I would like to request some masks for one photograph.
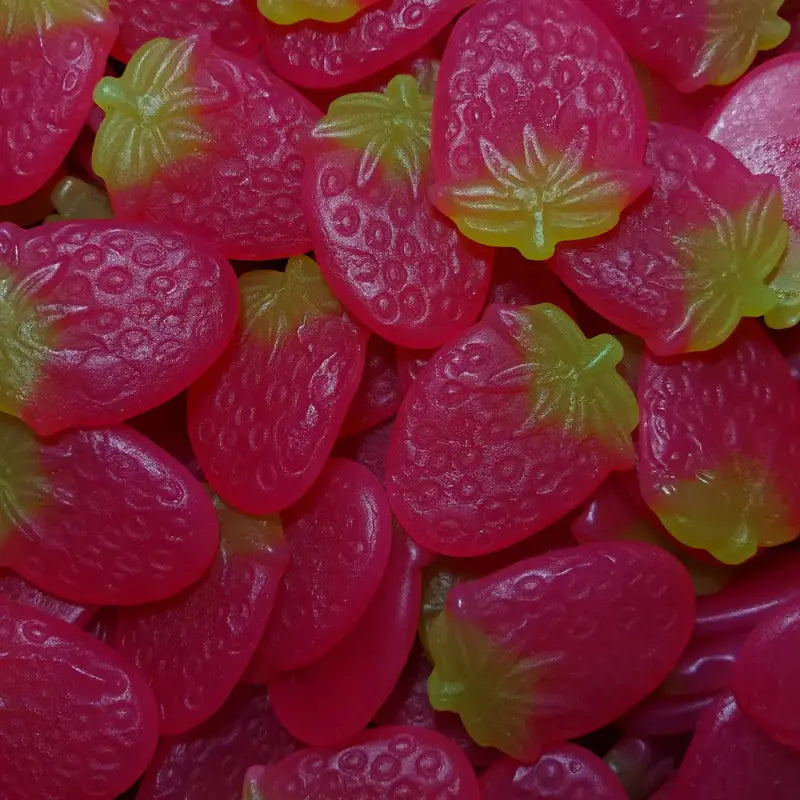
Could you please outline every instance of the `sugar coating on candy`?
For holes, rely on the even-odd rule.
[[[422,370],[403,401],[392,436],[387,464],[388,484],[393,510],[407,533],[433,552],[464,556],[496,551],[545,527],[587,498],[611,470],[631,468],[633,460],[631,432],[637,425],[637,407],[632,393],[615,368],[623,355],[619,343],[607,333],[587,340],[572,319],[555,306],[544,304],[529,307],[491,306],[481,321],[438,352]]]
[[[386,571],[392,542],[391,511],[382,485],[366,468],[353,462],[336,458],[328,461],[319,479],[300,501],[282,514],[290,561],[279,587],[274,610],[252,668],[269,678],[276,672],[307,666],[325,655],[355,626],[371,602]]]
[[[407,796],[419,800],[479,800],[478,782],[466,758],[457,746],[441,734],[423,729],[404,726],[377,727],[362,734],[347,746],[340,749],[311,749],[298,751],[265,770],[254,770],[251,799],[256,800],[338,800],[344,797],[382,798]]]
[[[272,22],[282,25],[289,25],[305,20],[317,20],[329,23],[342,22],[349,19],[364,9],[374,4],[378,0],[258,0],[258,7],[262,14]]]
[[[24,231],[12,225],[0,225],[0,338],[4,345],[0,353],[0,411],[18,415],[43,436],[71,426],[97,426],[114,424],[166,401],[200,376],[220,354],[234,330],[238,306],[235,275],[225,261],[181,235],[137,224],[108,221],[87,221],[49,225]]]
[[[647,187],[651,178],[642,164],[646,139],[645,105],[628,59],[606,28],[583,4],[574,0],[486,0],[467,12],[455,26],[444,53],[437,88],[433,125],[432,153],[435,181],[430,195],[438,208],[456,222],[462,233],[484,244],[515,247],[529,259],[540,260],[552,257],[556,243],[599,235],[616,226],[621,211]]]
[[[421,86],[410,74],[393,77],[383,92],[363,92],[346,95],[332,102],[325,117],[314,128],[304,150],[307,159],[304,186],[304,206],[317,258],[334,292],[363,323],[388,340],[407,347],[434,347],[476,319],[485,301],[493,253],[464,239],[455,227],[434,208],[427,196],[430,180],[430,136],[433,101],[432,87]]]
[[[107,0],[5,0],[0,9],[0,78],[4,84],[3,101],[0,105],[0,205],[15,203],[32,194],[43,185],[64,159],[78,136],[90,108],[92,89],[103,73],[109,51],[117,34],[117,24],[109,11]]]
[[[22,422],[0,413],[0,564],[13,569],[40,589],[81,604],[135,604],[171,596],[199,578],[211,563],[218,544],[218,527],[212,506],[201,486],[184,467],[135,431],[125,428],[68,431],[47,439],[37,439]]]
[[[89,622],[96,610],[93,606],[72,603],[44,592],[22,578],[9,571],[0,571],[0,598],[20,604],[28,605],[64,621],[83,627]]]
[[[780,44],[790,32],[789,24],[777,14],[784,0],[690,0],[677,4],[662,0],[631,5],[623,0],[591,0],[586,4],[601,16],[631,55],[665,76],[682,92],[693,92],[709,84],[719,86],[732,83],[745,73],[759,50],[769,50]]]
[[[669,672],[689,639],[694,611],[693,591],[687,572],[674,558],[652,546],[639,543],[618,542],[561,549],[516,564],[484,578],[458,584],[451,589],[444,610],[429,630],[429,643],[435,666],[427,687],[434,708],[459,712],[467,731],[478,744],[495,747],[522,761],[536,760],[543,746],[586,734],[611,722],[631,705],[654,689]]]
[[[110,7],[120,24],[120,32],[112,52],[117,59],[127,62],[139,47],[151,40],[160,36],[176,38],[202,30],[208,31],[216,44],[225,49],[249,57],[255,57],[259,49],[264,26],[259,22],[256,0],[211,0],[199,3],[175,1],[164,3],[159,0],[109,0]]]
[[[117,653],[74,626],[27,606],[0,599],[0,706],[4,723],[0,727],[0,797],[19,798],[35,795],[73,800],[111,800],[134,783],[152,757],[157,742],[157,715],[154,700],[142,676]]]
[[[754,176],[724,149],[698,133],[675,126],[654,123],[651,127],[645,163],[653,172],[652,191],[628,211],[619,226],[600,239],[563,246],[551,263],[558,276],[582,299],[614,323],[642,337],[651,351],[661,355],[712,349],[730,336],[742,316],[762,316],[778,303],[778,293],[766,284],[786,248],[788,236],[779,184],[773,176]]]
[[[120,78],[105,77],[95,89],[95,100],[107,115],[97,133],[93,154],[93,169],[106,183],[117,217],[153,220],[192,234],[216,245],[228,258],[259,259],[283,257],[309,250],[310,244],[300,205],[301,160],[298,149],[299,140],[317,121],[320,112],[299,93],[252,60],[240,57],[212,44],[207,32],[176,40],[158,38],[140,47]]]
[[[307,257],[290,258],[285,271],[255,270],[240,277],[241,315],[238,332],[221,358],[189,391],[189,430],[197,458],[211,486],[230,504],[248,513],[265,514],[284,509],[300,498],[318,477],[332,448],[362,376],[366,338],[362,330],[347,317],[325,282],[317,264]]]
[[[313,21],[304,21],[288,28],[272,24],[268,25],[263,53],[272,69],[283,78],[298,86],[312,88],[329,88],[347,85],[365,78],[413,53],[429,42],[455,17],[476,0],[386,0],[367,8],[344,24],[331,25]]]
[[[800,416],[800,392],[785,361],[758,324],[746,319],[728,341],[712,352],[666,360],[645,353],[638,387],[642,418],[639,439],[639,473],[642,496],[674,537],[687,546],[704,549],[724,563],[738,564],[755,555],[759,547],[775,546],[793,540],[800,531],[799,493],[800,438],[796,422]]]
[[[523,764],[508,758],[498,760],[480,776],[481,796],[487,800],[539,800],[546,797],[555,800],[580,800],[584,798],[595,800],[627,800],[628,796],[618,778],[602,759],[583,747],[572,744],[565,744],[545,750],[534,764]]]

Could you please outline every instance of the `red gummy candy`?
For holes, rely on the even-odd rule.
[[[153,698],[142,676],[110,648],[74,626],[27,606],[0,599],[0,707],[3,721],[0,730],[0,798],[48,797],[63,800],[112,800],[131,785],[144,770],[155,749],[157,738],[157,712]]]
[[[387,465],[388,488],[394,512],[407,533],[431,551],[458,556],[477,555],[501,549],[549,525],[586,499],[613,469],[630,469],[634,461],[630,435],[638,420],[634,396],[615,368],[623,354],[618,342],[606,334],[587,340],[570,317],[554,306],[545,304],[527,307],[491,306],[481,321],[439,351],[423,369],[403,401],[392,436]]]
[[[429,361],[436,351],[434,350],[412,350],[404,348],[397,348],[396,355],[397,367],[403,394],[407,394],[411,386],[422,369]]]
[[[165,3],[160,0],[109,0],[110,8],[119,22],[119,35],[112,51],[114,58],[127,63],[139,47],[157,37],[179,38],[203,30],[208,31],[216,45],[229,51],[248,57],[255,57],[260,49],[263,33],[263,24],[257,9],[257,0],[211,0],[201,3],[183,0],[171,0]]]
[[[689,639],[694,613],[694,597],[688,573],[676,559],[651,545],[626,541],[561,549],[518,563],[489,576],[452,587],[444,611],[431,626],[428,636],[435,667],[428,686],[433,707],[458,712],[472,738],[481,745],[493,746],[522,761],[535,761],[543,747],[591,732],[613,721],[626,709],[654,689],[672,668]]]
[[[392,518],[386,494],[380,482],[363,466],[343,459],[331,458],[309,493],[281,515],[291,560],[279,586],[274,610],[250,671],[251,679],[269,680],[278,672],[305,667],[323,657],[354,628],[370,604],[386,571],[392,542]]]
[[[285,730],[274,715],[265,688],[239,686],[216,715],[195,729],[181,736],[163,738],[136,794],[137,800],[240,800],[245,773],[252,764],[272,764],[295,751],[299,745]]]
[[[458,747],[442,735],[424,728],[400,727],[379,727],[364,733],[341,750],[300,750],[267,769],[253,768],[245,782],[245,798],[277,800],[341,800],[345,798],[412,798],[416,800],[479,800],[479,791],[476,777],[464,755]],[[248,795],[248,783],[252,788]]]
[[[362,375],[366,336],[347,316],[326,285],[317,264],[307,257],[291,258],[284,272],[263,269],[246,273],[239,280],[242,308],[239,329],[222,358],[189,390],[189,431],[198,461],[211,486],[229,504],[252,514],[274,513],[294,503],[313,485],[332,449]]]
[[[357,434],[339,439],[333,452],[334,456],[348,459],[356,462],[367,468],[385,486],[386,456],[395,419],[391,419],[367,431],[363,431]]]
[[[620,725],[629,733],[645,736],[670,736],[684,734],[695,729],[702,714],[716,702],[717,694],[666,696],[662,696],[657,693],[636,706],[620,720]]]
[[[602,759],[584,747],[568,743],[546,749],[534,764],[523,764],[508,758],[499,760],[483,773],[480,778],[481,796],[484,800],[576,800],[583,798],[594,800],[628,800],[628,796],[618,778]]]
[[[95,614],[96,608],[92,606],[75,604],[44,592],[12,572],[0,571],[0,599],[30,606],[40,611],[80,627],[85,627]]]
[[[315,746],[333,746],[348,740],[364,729],[390,695],[404,668],[413,644],[420,609],[422,553],[399,532],[394,537],[388,568],[378,590],[364,614],[352,630],[320,660],[303,669],[281,675],[268,686],[276,715],[293,736]]]
[[[65,158],[79,134],[91,107],[93,88],[104,72],[107,58],[118,31],[117,23],[109,11],[106,0],[71,0],[64,2],[49,0],[12,0],[0,6],[0,83],[4,84],[0,107],[0,205],[15,203],[32,194],[44,184]]]
[[[775,546],[793,540],[800,531],[800,392],[783,357],[755,321],[745,319],[731,338],[716,350],[675,359],[659,359],[645,352],[639,382],[641,421],[639,440],[641,494],[674,537],[690,547],[703,548],[725,563],[738,564],[755,555],[759,547]]]
[[[561,247],[550,264],[559,276],[579,297],[613,323],[643,338],[652,352],[661,355],[711,349],[727,339],[743,316],[760,316],[775,307],[779,296],[765,284],[785,250],[788,234],[778,182],[773,176],[754,176],[722,147],[696,132],[670,125],[652,124],[644,163],[653,171],[653,190],[626,212],[619,226],[601,238]]]
[[[198,579],[212,562],[218,541],[218,525],[211,502],[200,485],[185,468],[138,433],[126,427],[68,431],[48,439],[37,439],[24,424],[12,417],[0,414],[0,450],[5,458],[0,463],[0,566],[10,567],[40,589],[78,603],[119,605],[149,602],[173,595]]]
[[[298,92],[252,60],[246,59],[213,45],[207,32],[181,39],[153,39],[137,51],[121,78],[104,78],[95,89],[95,100],[106,114],[95,141],[92,167],[105,182],[118,217],[159,222],[209,241],[229,258],[254,260],[290,256],[311,248],[300,204],[302,163],[298,142],[319,118],[319,111]]]
[[[269,64],[276,73],[297,86],[320,89],[342,86],[361,80],[415,52],[430,41],[458,14],[477,0],[384,0],[343,23],[333,25],[310,20],[286,27],[268,23],[264,54]]]
[[[515,247],[532,261],[552,257],[556,243],[599,235],[617,225],[620,212],[648,186],[651,177],[642,164],[646,141],[646,119],[643,99],[628,59],[604,25],[578,0],[484,0],[462,16],[455,26],[443,56],[437,86],[433,120],[432,157],[435,179],[431,195],[435,205],[455,222],[464,234],[484,244]]]
[[[182,236],[147,227],[109,221],[56,223],[24,232],[12,225],[0,226],[0,388],[0,411],[20,416],[41,435],[49,435],[67,427],[112,425],[166,401],[199,377],[221,353],[235,326],[238,303],[234,273],[226,262],[207,253]]]

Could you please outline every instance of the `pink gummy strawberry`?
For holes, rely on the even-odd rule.
[[[105,182],[118,218],[159,222],[207,241],[230,258],[254,260],[290,256],[311,248],[300,205],[302,162],[298,148],[299,140],[319,118],[319,111],[299,93],[257,63],[215,46],[206,31],[178,40],[158,38],[140,47],[120,78],[104,78],[95,89],[95,100],[106,114],[94,144],[93,168]]]
[[[361,735],[340,749],[300,750],[266,769],[257,767],[249,772],[245,782],[244,800],[339,800],[356,797],[371,800],[386,798],[411,798],[418,800],[479,800],[478,783],[471,766],[457,746],[440,734],[420,728],[397,726],[375,728]]]
[[[774,741],[743,713],[731,695],[720,699],[702,715],[687,752],[668,796],[670,800],[776,800],[795,800],[800,779],[800,756],[794,751]]]
[[[308,667],[281,675],[268,685],[276,715],[293,736],[314,746],[333,746],[349,740],[365,728],[390,695],[404,668],[413,644],[420,609],[421,581],[420,570],[425,556],[398,530],[394,538],[388,567],[378,590],[369,606],[354,628],[328,653]]]
[[[642,496],[677,540],[689,546],[705,550],[724,563],[738,564],[754,556],[760,547],[775,546],[795,539],[800,529],[800,392],[783,357],[755,321],[745,319],[730,338],[713,352],[685,355],[679,359],[660,359],[645,352],[639,382],[641,421],[639,440],[639,473]]]
[[[199,377],[221,353],[234,329],[238,306],[235,275],[227,263],[185,237],[162,229],[108,220],[54,224],[25,231],[8,224],[0,228],[0,411],[19,416],[41,435],[49,435],[67,427],[112,425],[166,401]]]
[[[394,423],[394,419],[390,419],[369,430],[339,439],[332,455],[354,461],[365,467],[385,486],[386,458],[392,430]]]
[[[223,356],[189,392],[189,430],[197,458],[211,486],[230,504],[250,514],[269,514],[287,507],[300,498],[318,477],[334,444],[360,381],[364,364],[366,335],[344,312],[326,284],[316,263],[306,257],[290,258],[285,271],[259,270],[246,273],[239,280],[242,311],[238,330]]]
[[[218,544],[218,526],[211,503],[200,484],[175,460],[135,431],[126,427],[68,431],[47,439],[38,439],[22,422],[0,413],[0,566],[9,567],[40,589],[80,604],[135,604],[169,597],[200,578],[212,560]]]
[[[436,351],[434,350],[414,350],[398,347],[396,354],[396,362],[402,390],[404,395],[407,394],[411,386],[422,369],[428,362]]]
[[[97,81],[102,77],[109,52],[117,34],[118,26],[108,8],[108,0],[6,0],[0,8],[0,81],[3,85],[3,97],[0,103],[0,206],[14,203],[36,192],[64,160],[82,128],[92,103],[92,92]]]
[[[748,69],[758,51],[774,48],[788,35],[790,25],[777,14],[783,0],[684,0],[680,3],[657,0],[632,5],[624,0],[587,0],[587,5],[605,21],[629,53],[649,67],[665,76],[682,92],[692,92],[710,84],[718,86],[734,82]]]
[[[265,687],[240,687],[235,689],[223,707],[211,719],[189,732],[177,737],[169,737],[162,740],[138,790],[137,800],[240,800],[244,775],[252,764],[270,764],[278,761],[296,750],[299,744],[288,734],[275,717]]]
[[[378,0],[258,0],[258,7],[263,15],[272,22],[281,25],[288,25],[305,20],[315,20],[330,23],[342,22],[348,20],[363,10],[375,4]]]
[[[344,305],[368,327],[394,343],[413,348],[435,347],[475,320],[485,302],[493,252],[467,240],[433,206],[427,197],[430,180],[430,134],[433,100],[432,88],[425,90],[411,75],[399,75],[391,80],[383,93],[368,92],[346,95],[332,102],[326,115],[314,129],[305,148],[304,207],[316,255],[327,280]]]
[[[119,655],[77,627],[27,606],[0,599],[0,755],[0,796],[9,800],[34,796],[71,800],[113,800],[141,775],[155,750],[157,737],[157,713],[153,698],[142,676]]]
[[[773,176],[756,176],[720,146],[698,133],[672,125],[652,124],[645,161],[653,174],[652,192],[631,208],[617,228],[596,240],[562,246],[551,263],[556,273],[579,297],[612,322],[644,339],[651,351],[661,356],[715,348],[731,334],[742,316],[762,316],[778,304],[778,294],[766,284],[786,248],[788,236],[779,184]]]
[[[493,746],[522,761],[534,761],[546,746],[589,733],[613,721],[619,714],[654,689],[669,672],[689,639],[694,613],[694,597],[688,573],[673,557],[650,545],[626,541],[561,549],[523,561],[484,578],[459,584],[449,592],[445,609],[428,631],[435,668],[427,686],[433,707],[458,712],[472,738],[481,745]]]
[[[44,592],[19,576],[9,571],[0,571],[0,598],[20,604],[27,605],[79,627],[85,627],[95,614],[96,608],[92,606],[72,603]]]
[[[304,667],[322,658],[353,629],[369,606],[386,572],[392,541],[391,511],[382,485],[366,468],[352,461],[332,457],[327,463],[319,479],[300,501],[283,513],[282,518],[290,560],[279,586],[274,610],[250,670],[250,678],[270,679],[278,672]]]
[[[427,44],[457,15],[477,0],[382,0],[345,22],[333,25],[309,20],[290,26],[268,24],[263,54],[272,69],[286,80],[298,86],[318,89],[344,86],[361,80],[403,59]]]
[[[480,776],[481,796],[483,800],[576,800],[583,797],[593,800],[628,800],[628,795],[617,777],[601,758],[585,748],[578,745],[567,743],[549,748],[542,753],[534,764],[523,764],[508,758],[498,760]]]
[[[622,347],[607,333],[587,340],[572,319],[555,306],[544,304],[526,307],[490,306],[481,322],[441,349],[420,373],[404,399],[394,427],[387,463],[388,486],[393,510],[407,533],[431,551],[458,556],[476,555],[503,548],[551,524],[587,498],[613,469],[625,469],[633,466],[631,432],[637,425],[637,407],[632,393],[615,368],[622,356]]]
[[[430,194],[435,205],[455,222],[464,234],[487,245],[515,247],[531,261],[550,258],[558,242],[597,236],[616,226],[620,213],[650,184],[649,172],[641,165],[646,143],[646,119],[643,99],[628,59],[606,27],[578,0],[484,0],[460,18],[447,44],[438,79],[433,119],[432,158],[435,180]]]
[[[203,30],[208,31],[216,45],[229,51],[251,58],[255,57],[260,49],[263,27],[257,8],[257,0],[211,0],[201,3],[181,1],[164,3],[157,0],[108,0],[112,12],[119,22],[119,35],[112,51],[115,58],[123,62],[128,62],[137,49],[151,40],[161,36],[177,38]]]

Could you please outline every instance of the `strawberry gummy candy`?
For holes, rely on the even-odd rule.
[[[67,622],[83,627],[90,621],[96,610],[93,606],[75,604],[44,592],[14,573],[0,570],[0,598],[22,604],[27,605]]]
[[[41,435],[49,435],[68,427],[112,425],[160,404],[195,381],[219,356],[235,328],[238,303],[235,275],[229,264],[180,235],[137,224],[98,220],[47,225],[26,231],[11,225],[0,225],[0,393],[0,411],[19,416]]]
[[[653,170],[653,191],[632,207],[613,231],[594,241],[562,246],[550,264],[566,285],[610,321],[643,338],[652,352],[664,355],[715,348],[731,334],[742,316],[759,316],[771,310],[778,302],[778,294],[765,283],[783,254],[788,237],[779,185],[774,176],[754,176],[722,147],[698,133],[671,125],[653,124],[650,128],[645,164]]]
[[[432,159],[435,178],[431,196],[438,209],[454,220],[465,235],[485,244],[517,247],[528,259],[541,260],[552,256],[556,243],[599,235],[616,226],[621,211],[649,185],[650,175],[642,165],[646,141],[646,119],[643,98],[628,59],[604,25],[579,0],[484,0],[458,20],[444,53],[437,85],[433,119]]]
[[[26,606],[0,599],[0,707],[3,721],[0,730],[0,797],[11,799],[37,796],[67,800],[112,800],[131,785],[143,771],[155,751],[157,736],[157,715],[155,702],[142,676],[114,651],[74,626]]]
[[[308,19],[331,23],[342,22],[349,19],[364,9],[376,3],[378,0],[258,0],[258,7],[262,14],[272,22],[282,25],[288,25]]]
[[[211,503],[200,485],[183,466],[144,437],[129,428],[67,431],[47,439],[37,439],[22,422],[0,413],[0,566],[10,567],[40,589],[79,603],[104,604],[136,604],[169,597],[197,580],[210,565],[218,544],[218,526]]]
[[[738,564],[754,556],[759,547],[775,546],[795,539],[800,531],[800,391],[784,358],[755,321],[745,319],[728,341],[714,351],[663,360],[645,352],[639,382],[641,421],[639,440],[639,473],[642,496],[674,537],[689,547],[705,549],[723,563]]]
[[[315,481],[331,451],[361,379],[365,355],[366,335],[344,312],[326,284],[316,263],[306,256],[290,259],[284,272],[261,270],[248,272],[239,279],[242,307],[239,328],[223,357],[189,390],[189,430],[197,459],[211,486],[226,502],[251,514],[269,514],[287,507],[300,498]]]
[[[406,532],[431,551],[458,556],[478,555],[500,549],[542,529],[587,499],[613,469],[632,469],[634,453],[631,434],[637,423],[637,406],[632,392],[615,369],[623,354],[618,341],[606,334],[587,340],[572,319],[555,306],[544,304],[530,307],[490,306],[481,321],[439,351],[422,370],[404,399],[394,428],[387,463],[388,486],[393,509]]]
[[[246,776],[244,799],[249,800],[340,800],[344,798],[412,798],[416,800],[479,800],[478,783],[470,764],[457,746],[440,734],[420,728],[399,726],[375,728],[362,734],[340,750],[328,749],[300,750],[268,768],[254,767]]]
[[[32,194],[43,185],[64,159],[78,136],[92,104],[92,89],[104,73],[107,57],[117,34],[117,24],[109,10],[107,0],[4,0],[0,5],[0,83],[3,87],[0,109],[0,206],[14,203]]]
[[[655,547],[641,543],[617,542],[560,549],[516,564],[487,577],[455,585],[448,595],[445,609],[429,630],[429,642],[435,666],[427,687],[434,708],[459,712],[467,731],[478,744],[495,747],[522,761],[534,761],[545,746],[585,734],[612,722],[619,714],[657,687],[676,661],[689,639],[694,613],[694,597],[688,573],[677,560]]]
[[[158,222],[209,241],[229,258],[258,259],[285,257],[311,248],[300,205],[302,162],[298,149],[299,138],[319,119],[319,111],[299,93],[256,63],[215,46],[206,32],[177,40],[155,39],[138,50],[121,78],[104,77],[95,90],[95,101],[107,113],[94,141],[93,170],[105,181],[117,217]]]

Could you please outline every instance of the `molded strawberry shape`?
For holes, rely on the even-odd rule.
[[[457,22],[444,53],[438,82],[433,124],[432,153],[435,179],[430,198],[469,238],[494,246],[514,246],[530,260],[548,259],[559,242],[597,236],[615,227],[621,212],[649,185],[650,175],[642,165],[646,139],[645,104],[628,59],[605,27],[578,0],[484,0]]]
[[[67,622],[83,627],[90,621],[96,610],[93,606],[72,603],[44,592],[14,573],[2,571],[0,575],[0,598],[17,603],[27,605]]]
[[[607,333],[587,340],[572,319],[555,306],[545,304],[527,307],[491,306],[481,322],[439,351],[422,370],[403,401],[393,432],[387,464],[388,487],[393,510],[407,533],[431,551],[460,556],[475,555],[501,549],[551,524],[586,499],[612,470],[633,467],[632,431],[637,425],[637,408],[632,392],[614,368],[622,357],[622,346]]]
[[[256,63],[215,46],[206,32],[181,39],[155,39],[139,48],[121,78],[104,78],[95,89],[95,101],[106,113],[94,143],[93,168],[106,183],[116,215],[121,218],[156,221],[206,240],[230,258],[255,260],[288,256],[309,249],[310,243],[300,207],[302,162],[297,143],[319,118],[319,111],[299,93]]]
[[[242,310],[239,328],[226,352],[189,392],[189,431],[198,461],[211,486],[230,504],[250,514],[269,514],[287,507],[300,498],[317,479],[334,444],[363,372],[366,338],[362,330],[348,318],[326,284],[316,263],[306,257],[290,258],[285,271],[259,270],[246,273],[239,280]]]
[[[47,439],[39,439],[23,424],[11,416],[0,414],[0,566],[10,567],[40,589],[78,603],[119,605],[147,602],[170,596],[197,580],[211,563],[218,544],[218,527],[212,506],[201,486],[184,467],[144,437],[128,428],[68,431]]]
[[[31,797],[31,791],[44,797],[57,797],[66,800],[112,800],[130,786],[144,770],[155,749],[157,738],[157,714],[154,700],[142,676],[117,653],[73,625],[25,605],[0,599],[0,706],[2,719],[0,757],[0,796],[7,798]]]
[[[407,347],[435,347],[476,319],[485,301],[493,253],[463,238],[453,224],[441,216],[427,198],[430,176],[430,130],[433,100],[432,87],[426,92],[409,74],[393,77],[384,92],[364,92],[345,96],[331,102],[328,113],[315,128],[305,148],[304,206],[317,258],[333,290],[349,310],[380,336]]]
[[[652,546],[639,543],[619,542],[560,549],[516,564],[487,577],[452,587],[444,611],[430,627],[429,641],[435,666],[427,688],[434,708],[458,712],[472,738],[481,745],[494,746],[522,761],[534,761],[545,746],[586,734],[613,721],[621,712],[653,690],[670,671],[689,639],[694,613],[694,597],[688,573],[674,558]]]
[[[10,224],[0,226],[0,411],[19,416],[41,435],[49,435],[67,427],[110,425],[161,404],[197,379],[221,353],[234,329],[238,305],[235,276],[228,264],[181,235],[150,227],[113,221],[93,221],[49,225],[24,231]]]
[[[305,20],[316,20],[329,23],[344,22],[375,3],[378,0],[258,0],[258,8],[265,17],[272,22],[282,25],[288,25]]]
[[[738,564],[754,556],[759,548],[774,546],[793,540],[800,532],[800,390],[792,377],[789,366],[756,322],[744,320],[730,339],[714,351],[667,360],[644,353],[639,381],[641,420],[639,443],[639,475],[643,498],[673,536],[685,545],[706,550],[723,563]]]
[[[91,107],[93,88],[104,72],[107,58],[117,34],[117,23],[108,8],[108,0],[4,0],[0,10],[0,83],[4,85],[3,99],[0,103],[0,205],[12,204],[27,197],[43,186],[65,158],[78,136]]]
[[[643,338],[650,350],[660,355],[713,349],[732,333],[742,316],[762,316],[778,303],[778,293],[766,284],[786,248],[788,233],[778,181],[772,176],[756,177],[718,145],[698,133],[674,126],[651,124],[645,163],[653,170],[653,191],[630,209],[618,227],[599,239],[561,247],[550,264],[559,276],[579,297],[614,323]]]

